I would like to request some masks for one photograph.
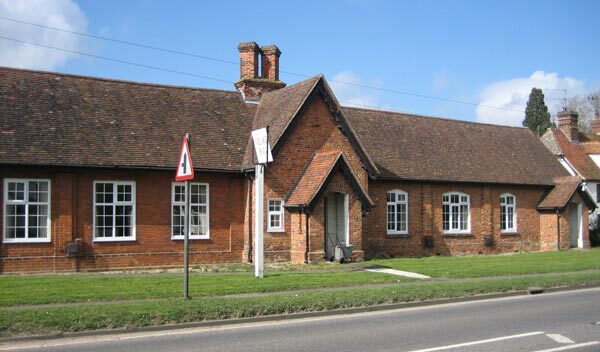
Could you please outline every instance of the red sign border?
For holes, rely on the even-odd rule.
[[[184,135],[183,139],[181,149],[178,160],[176,175],[175,180],[178,181],[183,181],[190,180],[194,179],[194,174],[195,176],[194,169],[192,159],[189,146],[188,140]],[[181,176],[178,175],[180,164],[183,154],[184,150],[187,150],[190,163],[191,173],[191,175],[187,175]]]

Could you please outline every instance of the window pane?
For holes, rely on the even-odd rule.
[[[396,197],[395,193],[387,193],[387,201],[390,202],[395,202]]]
[[[25,183],[23,182],[10,182],[8,185],[8,192],[7,197],[8,201],[25,201]]]
[[[443,230],[449,230],[449,222],[450,217],[449,210],[450,206],[448,205],[443,205]]]
[[[469,216],[468,211],[468,206],[466,205],[461,205],[460,207],[461,211],[460,218],[460,230],[467,230],[468,228],[468,220]]]

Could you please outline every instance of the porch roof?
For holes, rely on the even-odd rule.
[[[330,178],[338,168],[342,168],[345,176],[360,198],[365,209],[370,209],[374,204],[360,183],[356,175],[350,167],[347,160],[342,152],[328,152],[324,153],[316,153],[303,174],[296,186],[292,191],[287,199],[286,204],[286,208],[312,208]]]
[[[582,181],[581,177],[575,176],[567,176],[563,177],[554,178],[555,186],[543,199],[537,207],[539,210],[556,209],[563,209],[568,203],[576,192],[579,191],[589,208],[594,210],[595,205],[589,193],[580,189],[579,187]]]

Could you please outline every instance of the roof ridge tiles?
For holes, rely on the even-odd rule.
[[[463,123],[476,125],[481,126],[489,126],[514,129],[522,130],[526,130],[526,127],[512,126],[504,125],[482,122],[470,121],[437,116],[431,115],[420,114],[408,112],[398,111],[382,109],[374,109],[358,107],[348,106],[341,105],[342,109],[346,109],[361,110],[370,112],[374,112],[390,114],[395,115],[403,115],[411,117],[427,118],[432,119],[441,120],[458,123]]]
[[[29,69],[9,67],[7,66],[0,66],[0,70],[17,71],[40,74],[74,78],[81,79],[100,81],[124,84],[165,88],[183,89],[205,91],[215,91],[219,92],[239,94],[239,92],[235,90],[231,90],[211,88],[197,87],[165,84],[163,83],[145,82],[111,78],[86,75],[62,72],[42,70]]]

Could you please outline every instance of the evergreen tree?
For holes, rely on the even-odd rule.
[[[527,127],[539,137],[540,135],[544,133],[547,128],[551,127],[550,113],[548,112],[548,108],[544,101],[544,95],[542,90],[534,87],[531,91],[527,104],[525,114],[525,118],[523,121],[523,126]]]

